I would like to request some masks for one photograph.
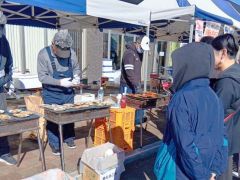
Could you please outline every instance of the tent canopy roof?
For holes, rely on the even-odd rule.
[[[123,0],[123,1],[137,5],[137,6],[146,8],[151,10],[151,33],[154,38],[158,38],[162,40],[184,41],[184,39],[188,40],[190,28],[190,24],[193,22],[193,18],[197,19],[201,19],[207,21],[213,21],[233,26],[240,29],[240,21],[239,12],[237,12],[236,1],[240,4],[237,0],[227,0],[223,1],[215,0],[206,0],[202,1],[196,0],[168,0],[167,2],[164,0]],[[131,28],[127,25],[123,27],[123,31],[126,32],[142,33],[144,30],[144,28],[135,26]],[[118,28],[122,25],[117,22],[109,22],[99,26],[102,28]],[[233,2],[230,1],[235,1],[235,5]]]
[[[8,18],[8,23],[18,25],[33,26],[51,28],[67,28],[72,27],[77,29],[98,26],[98,17],[136,25],[145,26],[150,25],[150,10],[145,9],[141,7],[118,0],[60,0],[62,1],[56,0],[10,0],[8,1],[4,1],[0,8]]]

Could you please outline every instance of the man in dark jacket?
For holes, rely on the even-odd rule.
[[[137,93],[137,92],[141,87],[141,75],[142,59],[142,55],[143,51],[141,48],[140,42],[138,41],[127,45],[126,46],[126,50],[124,53],[122,63],[121,75],[120,84],[121,88],[121,92],[124,92],[124,87],[127,87],[127,92],[130,93]]]
[[[124,93],[125,89],[127,90],[127,93],[133,93],[133,94],[142,92],[141,91],[141,71],[143,55],[144,50],[148,51],[149,49],[149,38],[145,36],[141,40],[139,37],[136,42],[126,45],[126,50],[124,53],[122,61],[121,73],[120,86],[120,93]],[[139,123],[138,120],[144,116],[144,111],[142,110],[137,110],[135,116],[136,122]]]
[[[13,62],[10,47],[8,42],[3,32],[4,32],[4,27],[6,23],[6,17],[2,14],[4,13],[0,12],[0,109],[5,110],[7,109],[6,100],[6,96],[4,92],[4,85],[11,81],[12,77],[12,68]],[[7,137],[0,137],[0,162],[3,162],[8,165],[14,165],[17,163],[16,161],[9,152],[10,152],[9,144],[8,141]]]
[[[222,101],[224,109],[225,118],[232,113],[236,111],[240,106],[240,65],[235,62],[236,55],[238,51],[238,46],[234,38],[231,34],[225,34],[218,37],[213,40],[212,45],[215,50],[215,61],[216,69],[218,69],[220,73],[219,74],[216,82],[214,86],[214,90]],[[226,126],[229,143],[229,163],[228,172],[225,173],[223,179],[230,179],[232,175],[232,160],[231,156],[235,154],[240,152],[240,113],[238,112],[233,118],[228,120],[225,124]]]

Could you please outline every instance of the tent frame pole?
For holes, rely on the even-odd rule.
[[[26,73],[26,54],[25,47],[26,49],[25,42],[25,35],[24,26],[20,26],[19,30],[20,34],[20,42],[22,50],[21,53],[21,59],[20,63],[21,63],[20,65],[21,69],[21,73],[24,74]]]
[[[189,39],[189,43],[192,43],[193,41],[193,36],[195,23],[195,19],[194,16],[191,20],[190,31]]]
[[[145,65],[144,76],[144,92],[148,91],[147,90],[147,81],[148,77],[147,79],[148,73],[148,53],[149,53],[148,51],[144,51],[144,61],[143,61]],[[146,35],[149,39],[150,36],[150,32],[151,20],[151,11],[150,14],[150,23],[147,27]]]

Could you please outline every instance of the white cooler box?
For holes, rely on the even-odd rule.
[[[75,95],[74,99],[74,103],[89,102],[96,100],[95,99],[95,95],[93,94],[87,93],[83,93],[85,94],[79,94]]]
[[[42,85],[40,81],[39,80],[37,75],[25,74],[16,73],[16,75],[14,72],[13,77],[13,83],[15,88],[21,90],[35,89],[42,88]]]

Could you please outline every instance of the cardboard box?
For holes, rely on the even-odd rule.
[[[29,96],[25,96],[24,99],[27,109],[27,110],[37,113],[41,115],[44,115],[44,109],[39,106],[43,104],[43,102],[42,97],[37,95],[31,95]]]
[[[80,168],[79,172],[83,174],[83,180],[119,180],[120,178],[121,173],[125,170],[124,166],[125,154],[123,150],[119,148],[115,145],[111,143],[106,143],[92,148],[90,148],[85,150],[83,153],[80,164]],[[113,154],[109,156],[105,156],[105,152],[109,150],[110,148],[113,152]]]
[[[119,174],[116,170],[118,169],[116,167],[108,170],[106,172],[100,173],[95,171],[89,167],[88,166],[84,166],[83,173],[83,180],[113,180],[120,179],[120,172]]]
[[[39,118],[39,128],[40,138],[44,141],[48,140],[47,139],[46,128],[46,121],[44,117],[44,109],[39,106],[43,104],[43,102],[42,97],[37,95],[32,95],[28,96],[25,96],[24,98],[27,110],[38,114],[42,116],[42,117]],[[30,137],[31,138],[37,137],[35,130],[34,132],[31,132]]]

